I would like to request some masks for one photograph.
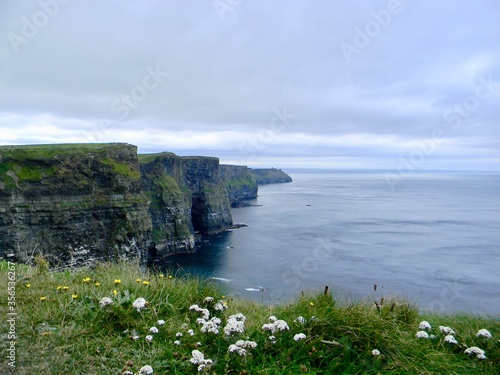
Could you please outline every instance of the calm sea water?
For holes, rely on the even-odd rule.
[[[249,226],[202,239],[196,254],[175,256],[168,261],[188,272],[214,278],[227,287],[232,294],[268,303],[290,299],[302,291],[313,290],[322,291],[326,285],[343,297],[374,298],[386,297],[392,294],[403,295],[418,303],[421,310],[466,311],[500,316],[500,174],[462,174],[442,173],[414,174],[391,189],[382,173],[291,173],[294,183],[260,186],[258,199],[248,202],[257,206],[233,209],[233,221]]]

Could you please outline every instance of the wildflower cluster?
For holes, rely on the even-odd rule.
[[[439,328],[440,333],[444,335],[443,341],[451,346],[455,346],[465,348],[463,353],[470,355],[475,355],[477,358],[482,360],[487,359],[485,351],[476,346],[467,347],[467,345],[465,344],[460,345],[458,340],[455,338],[456,334],[455,330],[450,327],[441,325],[437,328]],[[419,325],[419,330],[416,334],[416,338],[430,339],[434,339],[438,336],[431,334],[429,335],[427,331],[432,331],[432,327],[428,321],[422,321]],[[486,329],[481,329],[476,333],[476,337],[480,339],[484,339],[488,340],[492,338],[491,333]]]

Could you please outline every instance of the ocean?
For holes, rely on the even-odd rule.
[[[326,285],[342,299],[387,299],[395,295],[405,297],[416,303],[421,311],[470,312],[487,315],[500,315],[500,174],[474,173],[414,173],[392,187],[383,172],[320,172],[291,171],[292,183],[259,186],[259,198],[248,202],[253,206],[232,209],[233,221],[248,226],[203,238],[194,254],[177,255],[168,259],[168,265],[186,272],[212,278],[227,287],[228,293],[268,304],[290,300],[304,291],[323,291]]]

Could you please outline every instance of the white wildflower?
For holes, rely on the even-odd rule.
[[[153,336],[152,335],[148,335],[145,337],[146,341],[151,342],[153,340]]]
[[[189,310],[199,311],[202,309],[196,304],[192,305],[189,308]]]
[[[427,339],[429,338],[429,334],[427,332],[420,330],[422,331],[418,331],[416,335],[417,338],[423,338]]]
[[[137,335],[133,335],[132,338],[134,340],[138,340],[140,337]]]
[[[181,337],[184,335],[180,332],[177,332],[176,335],[176,337]]]
[[[491,339],[492,337],[491,333],[487,330],[485,329],[481,329],[477,332],[476,337],[482,337],[487,339]]]
[[[219,324],[217,324],[213,319],[207,321],[203,320],[203,326],[201,327],[201,331],[204,333],[209,333],[218,334],[219,332]]]
[[[246,317],[241,313],[237,313],[239,314],[232,315],[228,318],[230,319],[234,319],[236,320],[245,322],[246,321]]]
[[[193,364],[198,365],[198,371],[201,372],[208,364],[212,364],[212,360],[204,358],[204,354],[201,352],[197,350],[193,350],[192,353],[192,357],[189,361]]]
[[[227,336],[234,332],[239,333],[243,333],[244,331],[244,321],[242,320],[238,320],[234,317],[230,317],[227,321],[227,323],[225,327],[224,328],[224,332]]]
[[[133,307],[134,308],[138,310],[136,311],[139,311],[147,306],[147,302],[144,298],[140,297],[135,300],[132,305]]]
[[[114,303],[112,299],[108,297],[104,297],[100,300],[99,304],[101,308],[103,308],[107,306],[112,305]]]
[[[165,324],[165,321],[161,319],[157,321],[157,323],[160,327],[161,326]]]
[[[194,331],[191,329],[190,328],[187,332],[190,336],[194,336]]]
[[[451,344],[456,344],[454,345],[458,344],[458,342],[454,337],[453,335],[449,334],[446,337],[445,335],[444,341]]]
[[[373,349],[372,351],[372,355],[374,356],[378,356],[382,353],[377,349]]]
[[[149,375],[153,374],[153,368],[151,366],[147,365],[140,368],[139,373],[141,375]]]
[[[182,345],[180,344],[182,343],[178,340],[175,340],[173,343],[178,346]]]
[[[485,352],[485,351],[477,347],[473,346],[474,347],[467,348],[465,351],[465,353],[469,355],[474,354],[479,359],[486,359]]]
[[[257,343],[253,341],[243,340],[238,340],[236,343],[237,346],[244,348],[253,348],[257,347]]]
[[[278,320],[277,317],[273,316],[270,316],[269,319],[270,322],[273,323]]]
[[[257,347],[257,343],[253,341],[242,340],[238,340],[235,344],[231,344],[228,349],[228,352],[232,353],[235,352],[239,354],[241,356],[246,356],[247,351],[246,348],[253,348]]]
[[[306,323],[306,319],[302,316],[300,316],[298,317],[293,321],[298,323],[300,324],[303,325]]]
[[[451,328],[446,326],[439,326],[439,329],[443,334],[448,335],[455,335],[455,331]]]
[[[126,370],[128,371],[125,371],[121,374],[124,375],[134,375],[134,373],[130,371]]]
[[[218,325],[220,325],[222,323],[221,319],[217,317],[214,317],[210,320],[214,323]]]
[[[228,349],[228,352],[231,353],[235,352],[237,353],[241,356],[246,356],[246,351],[245,349],[238,346],[234,344],[231,344]]]
[[[201,309],[201,311],[199,312],[201,312],[204,319],[207,320],[210,318],[210,313],[208,309]]]
[[[302,333],[301,333],[294,335],[294,339],[296,342],[302,340],[306,339],[306,335]]]
[[[203,362],[204,360],[204,354],[201,352],[197,350],[193,350],[192,353],[192,357],[189,361],[193,364],[199,364]]]
[[[159,332],[157,328],[158,327],[154,327],[154,326],[150,328],[150,332],[154,334],[155,334]]]
[[[221,302],[217,302],[214,306],[214,310],[219,311],[223,311],[225,307],[224,306]]]
[[[263,330],[267,330],[271,332],[273,334],[278,331],[288,330],[289,328],[287,323],[283,320],[276,320],[272,323],[266,324],[265,323],[262,327]]]
[[[214,298],[209,296],[208,296],[204,299],[203,303],[207,304],[213,302]]]
[[[206,320],[202,318],[197,318],[196,321],[197,324],[201,324],[202,325],[206,323]]]
[[[432,329],[431,325],[426,321],[422,321],[421,323],[420,321],[419,328],[421,330],[428,330]]]

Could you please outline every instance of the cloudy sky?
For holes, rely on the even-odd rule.
[[[0,11],[0,145],[75,142],[126,142],[138,145],[140,153],[171,151],[181,155],[207,155],[220,157],[221,162],[254,166],[344,168],[496,170],[500,172],[500,46],[500,3],[495,0],[458,1],[406,0],[329,1],[197,0],[117,0],[95,1],[71,0],[1,0]]]

